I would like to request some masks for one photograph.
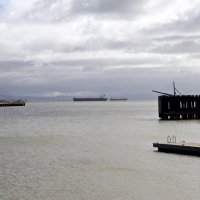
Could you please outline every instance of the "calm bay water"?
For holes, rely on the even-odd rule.
[[[0,108],[0,199],[5,200],[99,200],[123,200],[144,199],[153,200],[188,199],[200,199],[200,157],[161,153],[155,151],[152,146],[153,142],[161,141],[165,142],[168,135],[176,135],[177,141],[182,140],[189,142],[200,142],[200,121],[196,120],[186,121],[158,121],[156,101],[134,101],[130,102],[68,102],[36,103],[27,103],[26,107]]]

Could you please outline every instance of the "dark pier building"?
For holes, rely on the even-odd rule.
[[[181,95],[183,96],[178,95],[174,96],[170,95],[170,96],[163,95],[158,97],[158,102],[159,118],[164,119],[200,119],[200,96],[198,95]]]
[[[153,92],[159,93],[162,94],[162,95],[158,97],[158,106],[159,118],[163,119],[164,120],[183,119],[200,119],[200,95],[183,95],[175,88],[175,84],[173,83],[174,90],[174,94],[170,94],[157,91],[153,90]],[[176,95],[176,92],[180,93],[178,94],[180,95]]]

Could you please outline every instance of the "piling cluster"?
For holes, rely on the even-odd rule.
[[[170,119],[200,119],[200,95],[184,95],[178,96],[180,95],[173,96],[169,96],[163,95],[158,97],[158,101],[159,117],[160,118],[165,120]]]

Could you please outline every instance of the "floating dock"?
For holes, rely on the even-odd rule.
[[[186,143],[183,141],[184,142],[172,143],[153,143],[153,147],[159,148],[158,149],[159,152],[174,153],[178,154],[191,155],[200,156],[200,144],[194,143]]]

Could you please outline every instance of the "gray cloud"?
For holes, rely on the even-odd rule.
[[[26,42],[22,44],[24,50],[28,51],[29,52],[39,53],[43,52],[62,53],[85,52],[92,52],[110,50],[114,50],[119,51],[117,50],[128,52],[147,52],[154,47],[154,41],[150,39],[142,40],[135,41],[131,36],[131,38],[121,39],[108,38],[101,36],[96,37],[86,38],[82,38],[82,40],[77,42],[72,43],[71,41],[56,41],[51,39],[53,38],[38,38],[31,41]]]
[[[189,13],[185,13],[185,15],[178,17],[174,20],[171,20],[170,22],[160,23],[159,23],[155,26],[149,27],[143,32],[146,32],[146,34],[162,36],[160,35],[168,35],[169,39],[171,36],[171,40],[174,37],[184,36],[185,37],[193,35],[199,35],[200,28],[199,23],[200,17],[200,13],[199,9],[195,8],[196,9],[192,9]],[[170,33],[170,37],[169,35]]]
[[[23,1],[12,0],[9,5],[3,0],[4,5],[0,9],[1,14],[0,25],[0,85],[14,95],[49,96],[59,94],[68,95],[101,94],[129,96],[133,98],[156,97],[151,93],[151,89],[163,90],[167,92],[171,91],[171,83],[174,79],[184,90],[198,89],[198,83],[200,72],[197,67],[200,60],[199,44],[200,33],[198,21],[200,15],[197,9],[200,3],[196,2],[190,6],[186,1],[163,2],[159,0],[139,1],[126,0],[122,1],[118,0],[37,0]]]
[[[25,62],[27,61],[12,60],[14,61],[8,60],[4,60],[6,61],[1,60],[0,63],[0,73],[15,71],[19,70],[20,71],[26,69],[27,69],[27,67],[31,65],[31,62],[29,61]]]
[[[85,1],[79,0],[74,0],[72,4],[72,8],[73,12],[78,13],[84,13],[103,14],[125,14],[130,14],[135,15],[136,13],[138,14],[141,10],[143,6],[144,0],[122,0],[124,1],[118,0],[92,0],[94,1],[86,0]]]
[[[75,59],[67,60],[60,62],[55,62],[51,64],[54,66],[62,66],[60,67],[67,66],[71,66],[76,67],[81,66],[84,68],[82,69],[87,69],[92,70],[92,68],[98,69],[100,67],[102,68],[113,67],[128,66],[128,68],[132,66],[145,65],[146,63],[146,65],[150,63],[152,64],[152,66],[161,64],[160,60],[157,60],[153,58],[120,58],[122,59],[114,57],[110,58],[106,58],[86,59]]]
[[[153,52],[169,54],[178,54],[182,53],[183,54],[188,53],[186,54],[190,53],[188,54],[196,53],[200,53],[200,43],[198,43],[194,41],[183,41],[181,42],[177,42],[173,43],[169,44],[171,43],[161,45],[153,49]]]
[[[200,18],[200,12],[198,9],[198,12],[190,13],[189,17],[185,19],[180,19],[175,21],[173,24],[169,25],[169,28],[177,29],[177,30],[186,32],[188,33],[193,32],[193,33],[197,32],[197,34],[200,30],[199,22]]]
[[[184,34],[176,34],[168,36],[162,36],[153,38],[153,40],[157,41],[158,42],[178,42],[186,40],[191,41],[198,40],[200,37],[200,35],[196,34],[198,35],[193,34],[195,35],[188,34],[190,35],[186,34],[182,33]]]
[[[182,93],[186,93],[192,90],[192,92],[196,94],[200,93],[198,85],[198,80],[200,73],[194,73],[192,70],[188,72],[187,68],[168,68],[164,70],[157,68],[136,68],[134,69],[118,69],[114,71],[109,71],[106,73],[97,73],[90,76],[80,75],[78,79],[71,79],[60,77],[58,79],[58,74],[53,73],[49,74],[45,77],[46,81],[46,84],[42,84],[38,87],[33,83],[26,84],[26,81],[23,86],[21,85],[8,84],[8,82],[3,84],[1,79],[1,84],[10,94],[15,95],[20,95],[22,94],[38,96],[44,96],[48,94],[54,94],[55,92],[71,96],[80,95],[86,95],[90,94],[95,95],[105,94],[108,96],[126,96],[130,98],[156,98],[157,94],[152,93],[152,89],[168,92],[172,92],[172,81],[176,79],[177,87]]]
[[[90,16],[97,16],[95,17],[102,16],[112,19],[113,17],[117,17],[117,19],[127,19],[127,16],[131,17],[131,18],[141,13],[143,10],[146,0],[122,0],[124,1],[118,0],[59,0],[55,1],[51,0],[34,0],[30,2],[30,6],[26,9],[19,9],[20,11],[18,14],[18,10],[12,12],[12,14],[8,13],[7,20],[16,22],[16,20],[24,22],[28,21],[34,23],[48,23],[52,22],[55,23],[59,23],[71,21],[75,20],[77,17]]]

